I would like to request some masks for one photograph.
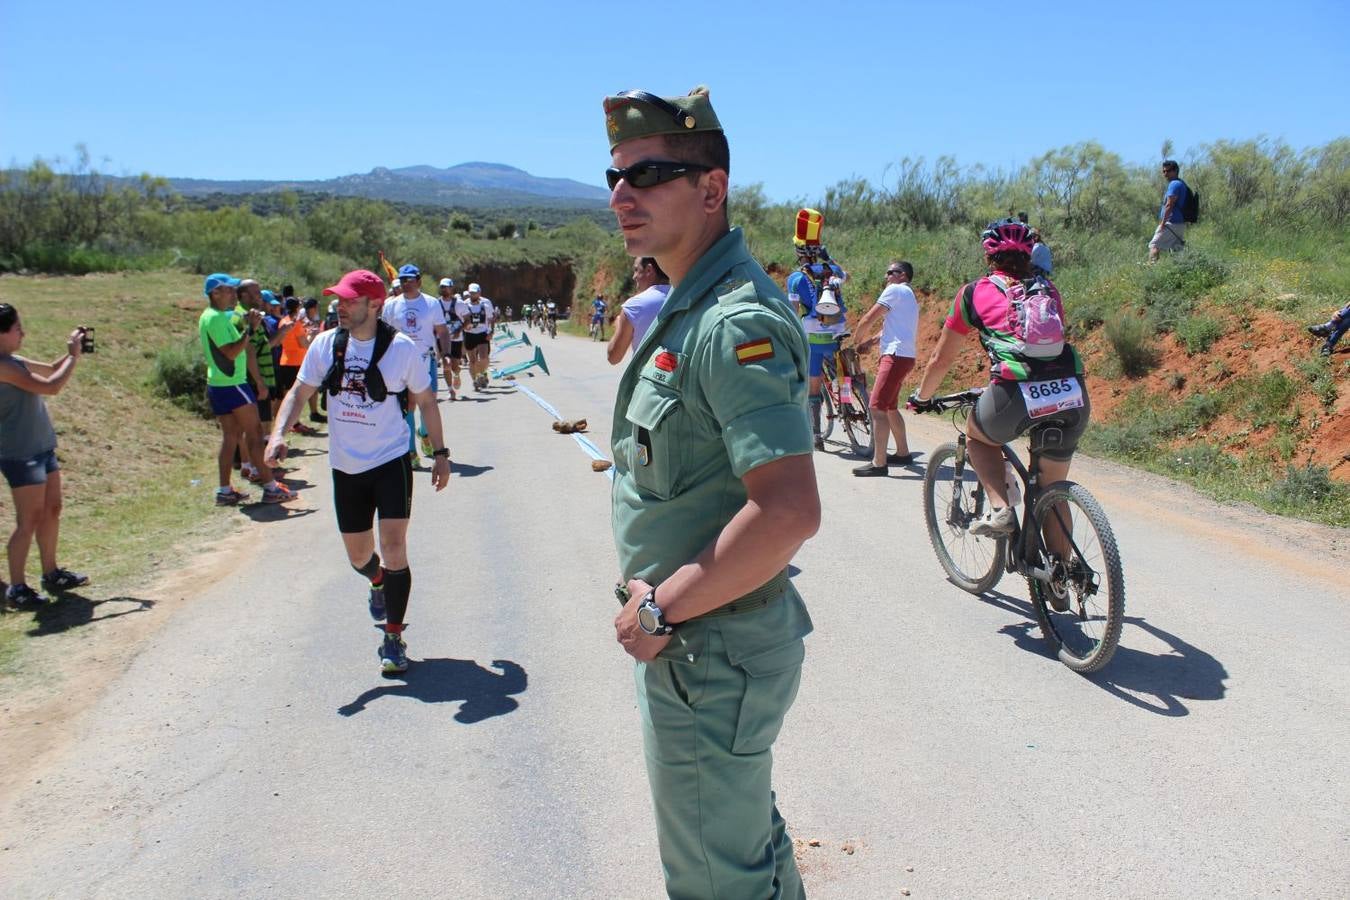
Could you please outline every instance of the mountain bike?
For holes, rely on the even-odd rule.
[[[993,588],[1006,571],[1026,578],[1041,633],[1052,644],[1060,661],[1073,670],[1085,674],[1104,668],[1116,650],[1123,624],[1125,588],[1116,540],[1102,507],[1085,487],[1067,480],[1043,486],[1038,482],[1039,453],[1032,449],[1029,471],[1009,444],[1002,447],[1012,503],[1024,502],[1021,519],[1009,535],[983,537],[969,534],[969,526],[985,514],[986,493],[967,458],[967,436],[961,429],[961,416],[976,404],[983,388],[932,398],[938,411],[953,410],[959,438],[936,448],[929,457],[923,485],[924,510],[930,539],[939,561],[953,583],[976,596]],[[1052,552],[1048,545],[1058,543],[1065,552]]]
[[[557,318],[553,315],[548,315],[545,320],[546,325],[546,329],[551,338],[556,339],[557,335]]]
[[[836,418],[840,420],[855,455],[871,458],[873,451],[873,441],[870,415],[868,409],[869,396],[866,376],[863,372],[857,351],[853,347],[843,348],[843,341],[851,336],[851,332],[842,332],[837,337],[835,353],[823,361],[823,368],[826,389],[823,398],[821,440],[827,439],[833,432]]]
[[[599,316],[593,315],[590,324],[588,333],[591,338],[597,340],[604,341],[604,321],[603,316]]]

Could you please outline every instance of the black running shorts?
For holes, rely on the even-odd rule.
[[[372,530],[376,511],[381,519],[406,519],[410,517],[412,493],[412,462],[406,454],[374,468],[357,474],[349,474],[333,469],[334,502],[339,529],[344,534],[360,533]]]
[[[450,348],[449,357],[458,360],[462,359],[464,354],[464,340],[450,341]]]
[[[478,333],[466,332],[464,338],[464,345],[465,349],[470,351],[487,343],[489,339],[489,334],[485,333]]]

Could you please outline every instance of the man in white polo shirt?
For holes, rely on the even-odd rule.
[[[481,296],[481,287],[477,282],[468,285],[468,294],[456,306],[456,311],[464,324],[464,347],[469,359],[469,365],[472,381],[476,391],[487,388],[491,333],[496,316],[495,308],[488,298]]]
[[[915,365],[918,304],[910,285],[913,275],[912,264],[894,259],[886,268],[885,286],[875,305],[862,317],[855,329],[856,334],[863,335],[880,319],[882,325],[879,335],[856,342],[859,350],[881,341],[878,371],[870,402],[874,442],[873,462],[853,469],[855,477],[888,476],[888,462],[906,466],[914,461],[908,449],[906,431],[898,403],[902,382]],[[896,454],[887,454],[888,438],[893,433],[895,438]]]
[[[438,300],[422,293],[420,269],[415,265],[405,264],[399,270],[399,285],[401,293],[385,302],[380,315],[383,320],[413,340],[428,371],[433,397],[438,387],[438,360],[449,353],[448,333],[443,310]],[[416,465],[417,455],[413,434],[421,439],[423,455],[430,458],[432,449],[425,414],[420,426],[414,430],[414,416],[411,407],[406,416],[410,431],[408,455],[411,461]]]
[[[411,582],[406,539],[413,489],[411,462],[404,452],[409,428],[400,411],[399,393],[406,390],[429,426],[433,448],[432,486],[439,492],[448,484],[450,467],[430,379],[416,345],[379,318],[376,304],[384,297],[384,283],[374,272],[357,269],[323,292],[338,298],[339,327],[320,333],[310,345],[294,386],[278,412],[265,453],[267,465],[277,466],[286,454],[285,435],[310,397],[321,389],[329,395],[329,459],[333,472],[333,502],[341,535],[351,566],[370,582],[369,611],[373,619],[384,622],[379,653],[383,675],[397,675],[407,669],[406,646],[402,638]],[[374,528],[376,512],[379,516],[378,553]]]
[[[617,365],[630,349],[635,350],[641,343],[649,327],[655,320],[671,289],[669,278],[652,257],[636,257],[631,275],[639,292],[624,302],[614,321],[615,331],[607,347],[607,358],[611,365]]]

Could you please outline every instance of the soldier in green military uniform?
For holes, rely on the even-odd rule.
[[[795,898],[805,896],[789,839],[771,787],[771,749],[797,691],[810,617],[786,573],[789,560],[818,527],[820,514],[806,396],[808,354],[804,333],[780,289],[749,255],[741,231],[729,227],[725,210],[730,166],[727,143],[705,88],[672,99],[632,90],[604,100],[613,166],[607,172],[613,207],[630,256],[652,256],[671,278],[672,290],[621,379],[613,419],[613,523],[625,602],[615,621],[618,641],[636,660],[637,691],[667,893],[673,898]]]

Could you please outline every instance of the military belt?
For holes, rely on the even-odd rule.
[[[784,569],[762,586],[724,605],[697,617],[693,620],[735,615],[765,608],[784,594],[788,585],[788,571]]]

